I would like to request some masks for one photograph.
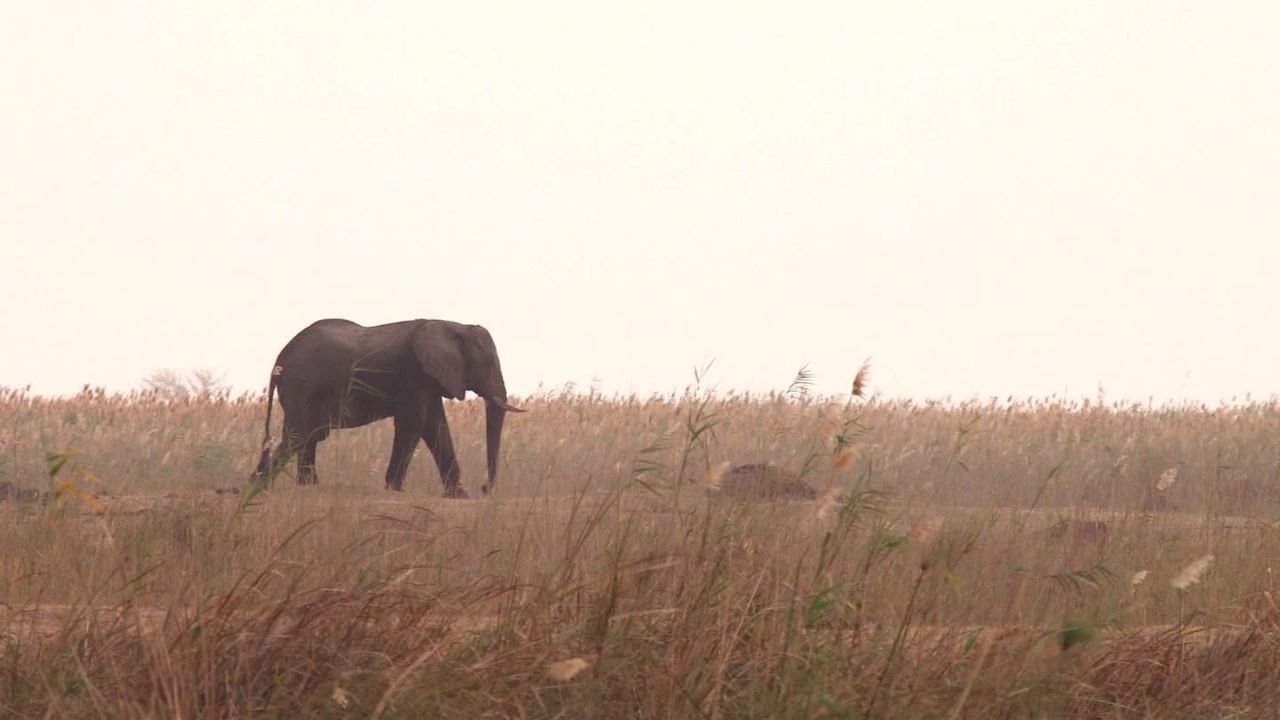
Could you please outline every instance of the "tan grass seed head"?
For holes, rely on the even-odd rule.
[[[841,493],[840,488],[832,488],[822,495],[816,503],[815,515],[819,521],[823,521],[840,505]]]
[[[866,358],[856,374],[852,384],[851,395],[858,397],[863,397],[869,377],[870,369],[870,358]]]
[[[559,682],[567,682],[571,680],[582,671],[589,667],[589,663],[581,658],[574,658],[549,664],[546,669],[547,676],[554,681]]]
[[[710,467],[704,475],[702,483],[706,488],[714,491],[720,489],[723,480],[732,465],[729,461],[723,461]]]
[[[1214,559],[1214,554],[1206,554],[1206,555],[1186,565],[1174,578],[1171,583],[1172,587],[1178,590],[1185,590],[1200,581]]]
[[[1130,593],[1136,593],[1138,586],[1142,584],[1148,576],[1149,572],[1148,570],[1140,570],[1133,573],[1130,579],[1129,586]]]
[[[942,528],[942,522],[937,516],[928,516],[918,521],[908,534],[909,540],[917,544],[923,544],[933,537]]]

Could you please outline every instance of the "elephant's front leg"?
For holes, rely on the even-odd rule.
[[[434,456],[444,487],[444,496],[452,498],[467,498],[467,494],[460,484],[460,472],[441,398],[437,396],[428,401],[426,417],[421,433],[422,439]]]
[[[391,490],[400,491],[417,441],[421,420],[420,414],[404,412],[396,414],[394,418],[394,438],[391,456],[386,473],[386,487]]]

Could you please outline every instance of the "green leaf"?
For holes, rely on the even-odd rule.
[[[45,458],[48,474],[50,478],[56,477],[71,458],[71,453],[58,453],[46,452]]]
[[[823,619],[831,607],[838,602],[834,592],[839,586],[833,586],[811,595],[805,611],[805,628],[811,628]]]
[[[957,592],[962,593],[963,591],[963,585],[961,579],[949,570],[943,572],[943,580]]]
[[[1083,592],[1087,590],[1098,590],[1104,583],[1114,585],[1117,577],[1101,562],[1087,569],[1069,571],[1048,576],[1047,577],[1065,591]]]
[[[1086,644],[1094,639],[1097,628],[1093,622],[1085,618],[1069,618],[1064,621],[1063,627],[1059,634],[1059,644],[1062,650],[1066,651],[1075,646]]]
[[[886,531],[877,535],[875,539],[875,545],[878,550],[883,551],[891,550],[903,544],[909,537],[905,534]]]

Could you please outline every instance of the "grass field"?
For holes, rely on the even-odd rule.
[[[429,455],[416,456],[403,495],[381,489],[390,443],[390,423],[335,433],[320,447],[320,487],[298,489],[287,475],[256,495],[246,485],[261,440],[262,398],[208,398],[172,403],[92,392],[57,400],[6,391],[0,398],[0,482],[50,493],[46,502],[0,502],[0,717],[679,717],[1274,717],[1280,710],[1280,523],[1280,405],[1150,407],[1062,401],[912,403],[703,393],[694,389],[679,397],[631,398],[549,395],[515,399],[530,412],[509,418],[495,497],[445,501]],[[771,462],[801,474],[823,496],[817,501],[744,503],[713,491],[725,463]],[[483,465],[482,405],[472,401],[448,406],[467,488],[477,496]]]

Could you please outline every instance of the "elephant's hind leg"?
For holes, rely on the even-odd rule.
[[[319,481],[316,469],[316,455],[318,440],[310,439],[302,444],[298,454],[298,469],[297,484],[302,485],[317,485]]]
[[[254,481],[261,484],[265,487],[270,485],[275,476],[289,461],[297,451],[297,447],[288,440],[287,436],[273,449],[264,449],[257,468],[253,477]]]
[[[270,485],[276,476],[294,457],[299,455],[304,449],[304,435],[298,430],[297,426],[290,422],[291,418],[286,415],[282,432],[282,439],[274,449],[269,451],[264,450],[254,477],[256,482],[260,483],[265,487]],[[301,472],[301,458],[299,458],[299,472]],[[311,463],[315,464],[313,454]]]
[[[303,428],[286,428],[286,442],[290,443],[297,455],[297,485],[318,485],[318,474],[316,470],[316,453],[318,444],[328,436],[328,428],[325,424],[313,428],[304,424]]]

